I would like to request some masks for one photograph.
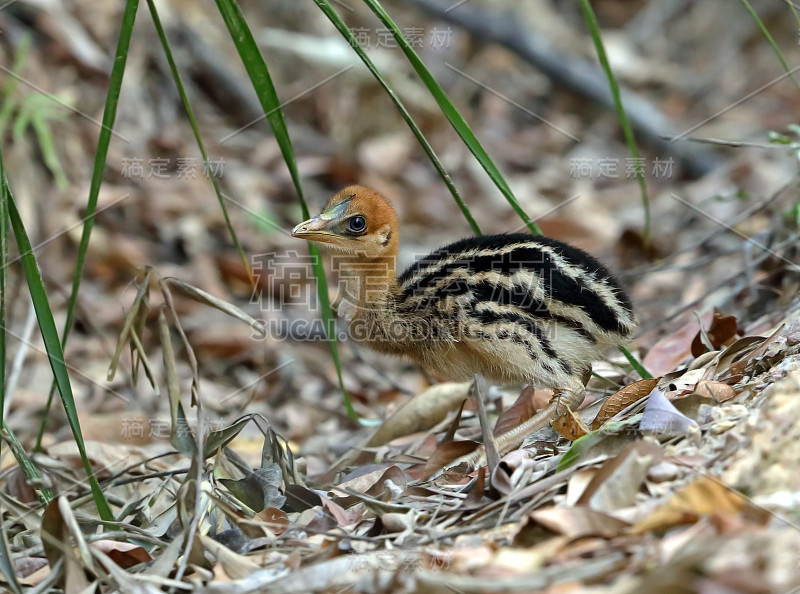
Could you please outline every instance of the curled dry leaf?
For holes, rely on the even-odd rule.
[[[718,403],[726,402],[732,399],[736,396],[736,391],[731,385],[717,381],[703,380],[696,385],[695,392],[701,396],[713,398]]]
[[[467,398],[471,382],[448,382],[438,384],[419,394],[402,406],[384,422],[367,443],[367,447],[375,447],[386,444],[396,438],[427,430],[444,420],[448,413],[456,409],[460,402]]]
[[[511,452],[502,458],[500,462],[492,474],[491,481],[492,485],[497,491],[503,495],[507,495],[522,486],[528,483],[535,469],[535,463],[534,459],[538,454],[536,450],[520,449]]]
[[[268,507],[256,514],[255,519],[265,524],[269,531],[277,536],[283,534],[289,525],[289,520],[286,512],[274,507]]]
[[[553,506],[531,512],[530,518],[552,532],[573,538],[581,538],[591,536],[600,536],[604,538],[612,538],[621,534],[629,526],[626,522],[601,512],[583,506],[573,507],[557,507]]]
[[[655,375],[662,375],[673,370],[691,354],[691,343],[700,327],[696,319],[691,318],[678,330],[660,339],[649,351],[642,362],[645,368]],[[700,318],[703,325],[709,324],[713,314],[709,311]]]
[[[381,464],[377,469],[353,477],[356,471],[347,477],[337,487],[337,491],[356,491],[381,501],[390,501],[392,497],[392,487],[403,491],[406,486],[406,475],[396,464],[387,468]],[[339,505],[345,508],[349,508],[360,500],[357,496],[349,496],[333,498]]]
[[[737,319],[733,316],[726,316],[715,310],[713,319],[708,330],[704,331],[700,329],[693,339],[691,346],[691,352],[694,357],[698,357],[707,351],[717,349],[735,339],[738,329],[738,324]],[[710,349],[703,339],[703,333],[712,348]]]
[[[516,401],[509,407],[500,414],[493,430],[493,434],[497,436],[501,435],[515,428],[534,415],[536,408],[533,397],[535,392],[534,388],[530,386],[526,386],[522,391]]]
[[[563,437],[571,441],[575,441],[588,433],[589,429],[583,420],[579,415],[568,408],[566,413],[557,418],[551,424],[552,428]]]
[[[143,547],[126,542],[104,539],[90,544],[91,547],[102,551],[118,565],[123,568],[128,568],[141,563],[152,561],[152,557]]]
[[[658,383],[659,378],[648,378],[633,383],[621,389],[606,400],[597,414],[591,425],[592,430],[598,429],[610,419],[634,403],[640,400],[649,394]]]
[[[753,507],[744,496],[710,476],[701,476],[681,490],[674,494],[665,504],[659,507],[651,514],[633,526],[631,530],[636,534],[647,532],[651,530],[663,530],[678,525],[696,523],[702,516],[715,515],[735,515],[750,507],[754,517],[768,516],[765,512],[760,512]]]
[[[452,462],[470,453],[480,446],[479,442],[463,440],[465,441],[453,441],[440,444],[431,456],[425,465],[423,474],[426,478],[430,477]]]
[[[595,510],[609,512],[633,505],[641,486],[647,475],[649,468],[654,464],[660,462],[663,456],[663,452],[660,446],[650,441],[640,440],[626,446],[614,457],[606,461],[592,478],[578,501],[578,505],[585,505]]]

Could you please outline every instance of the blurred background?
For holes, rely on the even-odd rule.
[[[799,283],[787,266],[796,261],[799,74],[782,66],[781,59],[798,53],[798,22],[789,3],[760,1],[748,4],[718,0],[672,2],[604,0],[593,3],[641,155],[633,162],[579,5],[570,1],[388,0],[383,4],[496,162],[523,208],[548,235],[586,248],[616,271],[635,301],[640,331],[634,351],[659,374],[671,369],[671,361],[646,359],[653,346],[720,307],[753,334],[770,327],[792,304]],[[114,382],[105,379],[118,336],[146,265],[162,277],[175,277],[271,322],[319,319],[306,244],[287,235],[303,216],[288,170],[238,55],[212,1],[156,2],[210,157],[205,161],[200,154],[146,6],[139,7],[79,299],[76,324],[66,350],[86,439],[118,440],[126,418],[165,418],[166,404],[141,375],[133,382],[130,357],[124,355]],[[60,329],[72,277],[123,6],[119,2],[19,0],[0,9],[0,128],[7,174],[32,241]],[[275,81],[310,208],[316,212],[336,190],[353,182],[371,186],[392,199],[401,220],[401,267],[445,243],[473,234],[452,197],[387,96],[314,2],[293,0],[242,1],[240,5]],[[213,417],[228,421],[246,412],[262,412],[287,438],[319,456],[319,472],[350,433],[329,348],[305,324],[257,340],[245,324],[183,296],[175,296],[181,324],[196,355],[202,401]],[[461,141],[385,27],[358,0],[344,0],[333,5],[427,136],[485,234],[519,231],[525,226]],[[51,376],[18,262],[10,266],[9,357],[13,364],[7,421],[26,442],[35,436],[50,386]],[[410,364],[359,350],[345,339],[340,345],[345,382],[360,415],[379,418],[428,381]],[[155,374],[162,374],[156,317],[163,297],[154,289],[143,341]],[[229,215],[259,284],[253,291],[212,187],[212,176],[220,184]],[[644,238],[645,212],[634,166],[642,168],[653,215],[650,242]],[[53,406],[46,441],[58,440],[64,413]],[[194,373],[185,350],[177,352],[184,387]],[[336,297],[336,277],[329,277],[331,301]]]

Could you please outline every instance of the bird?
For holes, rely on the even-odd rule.
[[[354,339],[379,352],[409,357],[430,373],[445,379],[464,380],[479,374],[498,384],[525,383],[544,388],[568,388],[583,379],[593,360],[628,338],[635,326],[631,301],[609,270],[586,252],[555,239],[523,233],[478,236],[451,243],[414,262],[399,277],[395,276],[400,240],[397,215],[391,203],[379,193],[361,186],[348,186],[333,196],[319,215],[295,226],[291,236],[320,243],[345,257],[334,258],[343,288],[339,300]]]
[[[378,352],[409,358],[431,375],[442,379],[464,381],[479,376],[497,385],[523,384],[581,394],[590,374],[592,361],[628,339],[635,327],[633,307],[621,285],[604,265],[583,250],[552,238],[523,232],[469,237],[440,248],[414,262],[398,276],[396,266],[400,243],[398,216],[391,203],[382,194],[362,186],[349,186],[334,194],[320,214],[293,227],[292,236],[320,244],[333,253],[333,267],[338,271],[341,289],[337,303],[338,314],[347,320],[351,338]]]

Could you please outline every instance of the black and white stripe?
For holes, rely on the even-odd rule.
[[[402,309],[438,310],[444,315],[454,301],[489,302],[511,308],[504,315],[509,316],[514,309],[514,320],[536,337],[536,320],[555,322],[578,333],[590,343],[595,343],[599,332],[625,337],[631,332],[634,323],[631,303],[618,283],[607,269],[595,259],[581,250],[553,239],[522,234],[511,234],[471,238],[443,247],[412,265],[398,280],[401,292],[398,305]]]

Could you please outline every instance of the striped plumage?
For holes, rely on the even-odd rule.
[[[331,199],[321,215],[296,226],[292,234],[327,244],[346,255],[336,262],[345,293],[339,309],[349,320],[351,335],[377,351],[410,357],[432,374],[451,379],[470,379],[477,373],[496,383],[524,382],[540,387],[580,389],[593,361],[611,347],[620,344],[632,331],[634,324],[631,302],[609,271],[590,255],[570,245],[544,237],[524,233],[467,238],[441,248],[412,265],[395,279],[395,261],[399,241],[396,216],[389,203],[380,195],[360,186],[346,188]]]

